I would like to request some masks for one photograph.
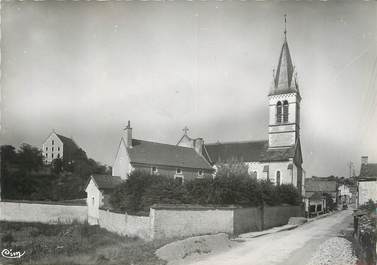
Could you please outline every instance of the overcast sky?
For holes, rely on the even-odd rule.
[[[368,155],[370,161],[377,161],[377,44],[377,1],[312,2],[304,1],[266,2],[248,1],[188,1],[144,2],[132,1],[112,2],[82,1],[36,2],[2,1],[2,40],[1,45],[2,69],[2,123],[0,143],[18,145],[23,142],[39,146],[53,129],[62,134],[71,137],[94,159],[112,166],[122,129],[130,119],[135,138],[175,144],[183,133],[182,128],[187,125],[191,137],[203,137],[206,142],[256,140],[267,139],[268,113],[268,93],[272,79],[272,71],[276,66],[283,39],[284,21],[283,14],[287,14],[288,42],[298,76],[302,97],[302,118],[301,140],[304,158],[304,166],[308,176],[348,175],[347,163],[354,160],[358,174],[361,155]]]

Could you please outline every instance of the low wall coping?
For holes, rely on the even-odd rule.
[[[171,210],[231,210],[243,208],[243,207],[231,205],[229,206],[217,206],[215,205],[209,206],[186,204],[155,204],[150,207],[152,209],[164,210],[162,209]]]
[[[11,203],[18,203],[33,204],[37,204],[54,205],[72,206],[86,206],[86,203],[74,202],[48,201],[39,201],[21,200],[1,200],[0,202]]]

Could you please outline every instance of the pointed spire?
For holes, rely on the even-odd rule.
[[[287,32],[286,23],[287,25],[287,20],[286,19],[287,15],[285,13],[284,17],[285,21],[285,31],[284,29],[285,42],[287,40],[286,36]]]
[[[294,68],[291,57],[289,49],[286,35],[287,31],[286,26],[286,15],[284,15],[284,20],[285,24],[284,31],[284,41],[279,58],[278,64],[275,72],[273,85],[271,89],[270,95],[276,94],[280,94],[292,92],[297,92],[295,83],[293,79],[294,75]]]

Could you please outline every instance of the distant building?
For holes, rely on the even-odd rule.
[[[313,194],[308,197],[304,197],[305,208],[305,212],[307,217],[311,217],[317,215],[323,214],[327,211],[326,198],[323,194],[322,192],[314,192]]]
[[[349,186],[343,184],[338,187],[338,200],[341,204],[345,203],[348,204],[352,203],[353,195]]]
[[[133,138],[130,122],[128,122],[128,126],[124,129],[124,133],[121,138],[113,166],[112,175],[121,177],[124,181],[133,170],[142,170],[154,174],[159,174],[177,179],[182,182],[186,180],[191,180],[197,178],[212,177],[214,170],[211,165],[204,157],[201,152],[203,145],[203,141],[197,141],[195,147],[186,147],[141,140]]]
[[[358,206],[362,205],[366,203],[370,200],[377,202],[377,163],[369,163],[368,160],[368,156],[363,156],[361,159],[361,164],[360,173],[358,179]]]
[[[315,215],[322,214],[328,211],[328,206],[326,200],[326,194],[330,195],[334,203],[336,203],[338,197],[337,180],[331,180],[323,179],[315,177],[316,178],[311,178],[305,179],[305,194],[304,199],[305,205],[305,209],[307,216],[311,216]]]
[[[70,138],[61,135],[54,132],[52,132],[47,138],[42,145],[42,152],[44,159],[45,163],[51,163],[55,159],[63,159],[63,157],[65,161],[71,161],[73,158],[75,153],[80,150],[83,152],[75,142]]]
[[[110,209],[111,207],[109,200],[111,192],[122,182],[120,177],[111,176],[105,175],[92,175],[89,180],[85,190],[87,194],[88,218],[88,222],[91,224],[97,224],[99,217],[99,208],[106,209]]]
[[[309,198],[314,194],[319,192],[323,195],[325,194],[329,194],[333,200],[334,204],[335,203],[337,202],[338,194],[337,180],[329,180],[318,178],[307,178],[305,181],[305,198]]]

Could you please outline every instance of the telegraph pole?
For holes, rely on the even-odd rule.
[[[351,161],[350,160],[348,164],[349,170],[349,178],[352,178],[353,166],[353,162]]]

